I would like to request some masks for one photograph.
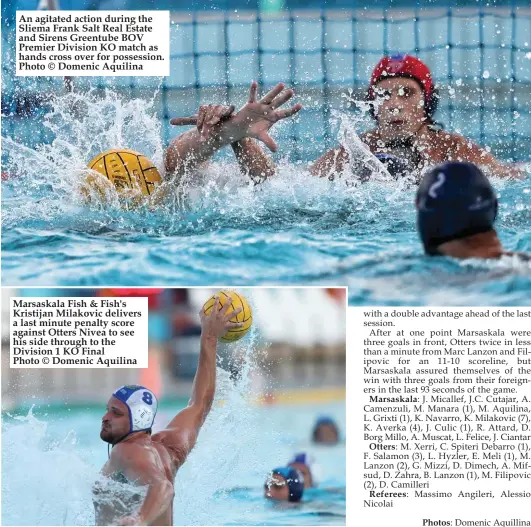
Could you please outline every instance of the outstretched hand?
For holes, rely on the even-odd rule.
[[[212,308],[208,316],[202,308],[200,314],[202,329],[202,335],[206,337],[213,337],[217,339],[224,336],[229,329],[240,328],[245,324],[242,322],[231,322],[230,320],[237,316],[242,311],[242,307],[228,313],[228,309],[231,307],[232,299],[229,295],[221,309],[219,297],[216,297]]]
[[[292,116],[299,112],[302,108],[302,104],[297,104],[289,108],[280,110],[279,108],[292,98],[294,94],[292,88],[284,91],[284,84],[279,83],[257,102],[257,91],[258,85],[256,81],[253,81],[250,88],[248,103],[232,118],[245,132],[245,136],[255,138],[261,141],[273,152],[277,150],[278,146],[268,133],[270,128],[278,121]]]
[[[293,97],[294,91],[290,89],[284,91],[284,84],[279,83],[257,102],[257,94],[258,84],[253,80],[250,89],[248,102],[234,115],[234,106],[210,105],[200,106],[198,114],[188,117],[172,118],[169,124],[176,125],[196,125],[201,137],[205,140],[222,127],[227,127],[228,134],[236,141],[245,137],[250,137],[260,140],[272,151],[276,151],[278,146],[268,133],[270,128],[278,121],[293,116],[302,109],[302,105],[298,104],[286,109],[278,109]]]

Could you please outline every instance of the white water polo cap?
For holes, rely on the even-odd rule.
[[[115,391],[113,395],[127,406],[129,412],[130,422],[130,433],[138,431],[146,431],[152,428],[155,418],[158,406],[158,402],[156,397],[152,391],[145,387],[138,385],[124,385]]]

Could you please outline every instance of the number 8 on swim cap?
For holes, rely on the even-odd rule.
[[[124,385],[112,394],[127,406],[129,412],[130,422],[130,433],[138,431],[146,431],[152,428],[158,406],[158,402],[156,397],[152,391],[145,387],[138,385]]]

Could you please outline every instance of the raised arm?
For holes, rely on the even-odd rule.
[[[249,138],[245,138],[237,142],[231,144],[232,148],[242,173],[250,178],[255,184],[259,184],[275,174],[275,165],[271,158],[267,156],[260,146],[253,140]]]
[[[256,142],[249,138],[246,138],[231,144],[232,148],[242,173],[250,177],[252,181],[256,184],[260,183],[275,174],[275,166],[272,160],[265,153]],[[257,93],[258,85],[256,81],[253,81],[250,88],[248,104],[256,104]],[[293,95],[293,90],[286,90],[277,100],[277,107],[288,101]],[[269,96],[271,102],[278,91],[281,85],[279,85],[267,94],[261,102],[267,101]],[[273,144],[272,150],[275,151],[277,147]]]
[[[254,140],[246,137],[231,144],[232,149],[238,162],[241,172],[257,184],[275,174],[275,165],[271,159]],[[172,121],[175,124],[196,124],[197,130],[201,138],[206,141],[214,132],[214,128],[220,123],[230,118],[234,110],[234,106],[214,105],[200,105],[197,116],[186,118],[177,118]]]
[[[233,299],[229,297],[223,307],[219,309],[219,298],[216,298],[213,308],[208,317],[201,309],[202,334],[201,332],[199,361],[192,389],[192,393],[187,407],[177,414],[164,431],[158,434],[162,442],[173,456],[177,464],[182,464],[187,456],[194,446],[199,432],[211,408],[214,399],[216,379],[216,354],[218,338],[226,334],[229,329],[241,327],[244,323],[234,323],[229,320],[242,311],[240,309],[227,313]]]
[[[243,138],[244,136],[241,129],[227,124],[216,126],[216,133],[208,135],[204,134],[199,127],[184,133],[173,139],[166,151],[165,158],[165,167],[167,172],[171,175],[182,177],[188,170],[193,170],[200,164],[207,160],[218,150],[224,146],[230,144]],[[169,121],[173,125],[182,125],[197,124],[198,116],[183,118],[176,118]],[[229,116],[234,108],[233,106]]]

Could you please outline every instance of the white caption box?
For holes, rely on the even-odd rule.
[[[10,367],[15,368],[148,368],[148,298],[52,297],[12,297],[10,307]]]
[[[169,51],[170,27],[169,11],[16,11],[16,76],[168,76],[170,69]]]

